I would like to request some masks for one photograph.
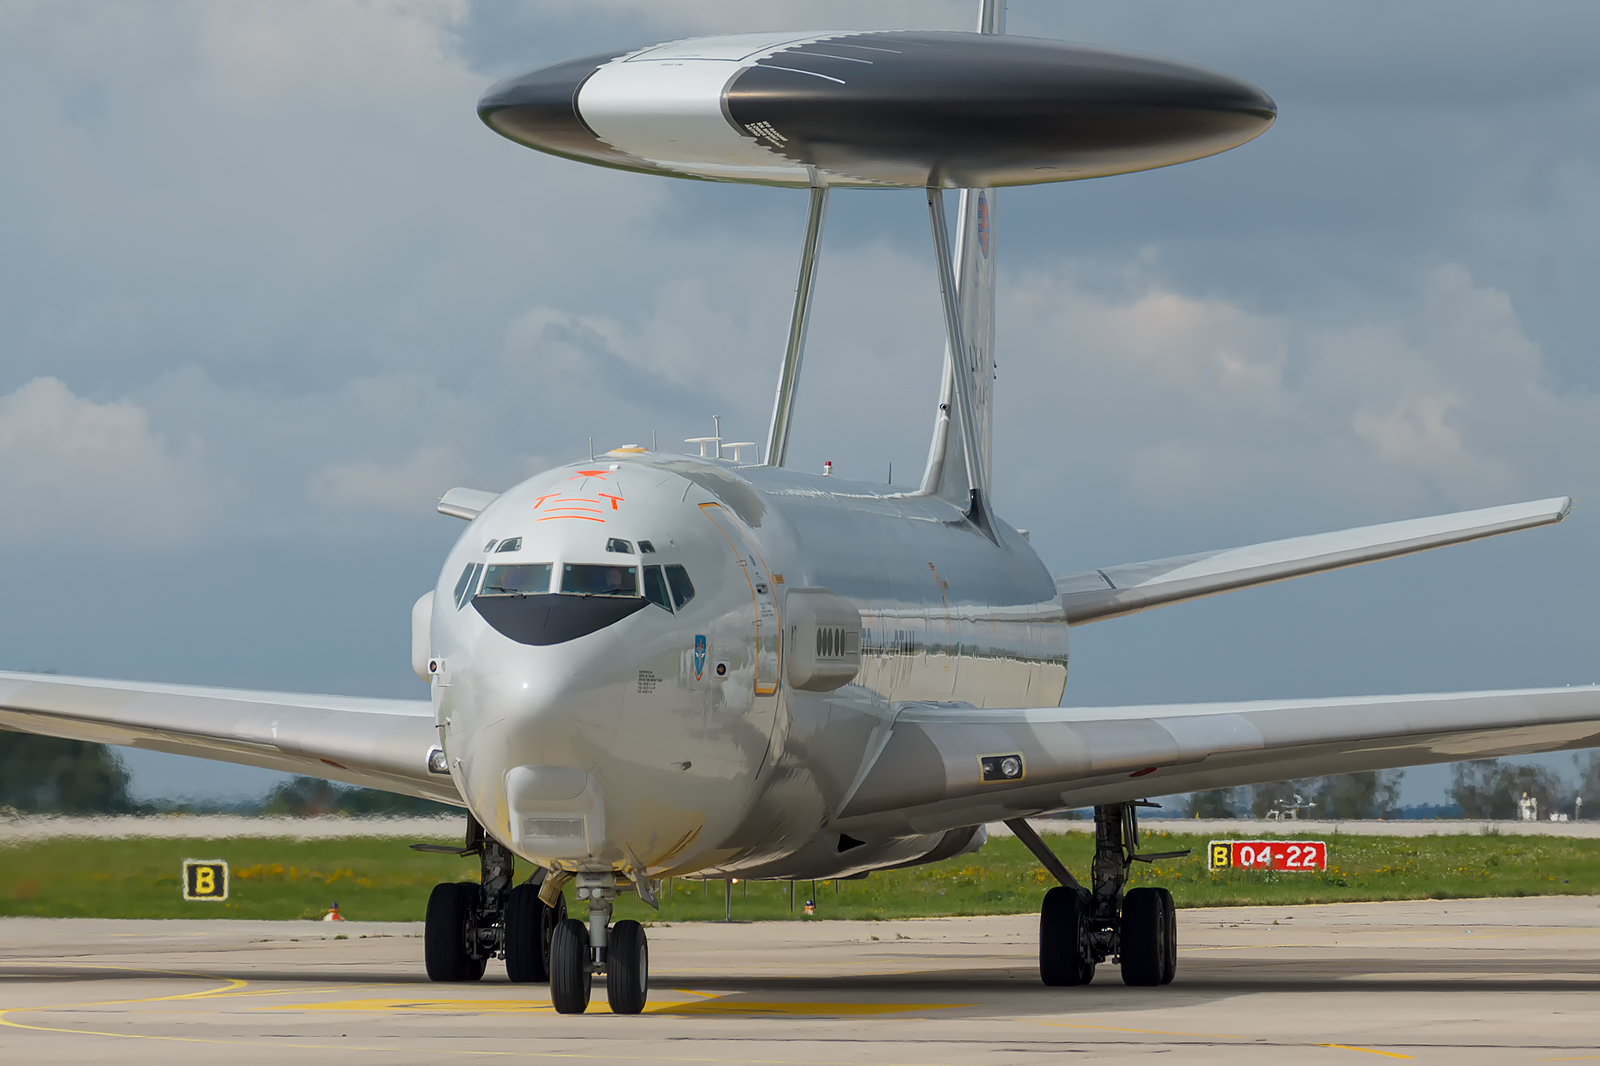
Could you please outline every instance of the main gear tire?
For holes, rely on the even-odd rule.
[[[564,897],[558,897],[555,908],[546,906],[539,898],[540,885],[530,881],[512,889],[507,898],[504,947],[508,980],[518,983],[533,983],[549,981],[551,944],[555,930],[566,914]]]
[[[1160,983],[1164,985],[1173,982],[1176,973],[1178,940],[1175,901],[1170,891],[1159,887],[1156,891],[1161,895],[1164,909],[1166,932],[1165,952]]]
[[[425,916],[424,947],[426,973],[435,982],[466,982],[482,979],[487,959],[474,956],[477,914],[482,898],[481,886],[470,882],[436,884],[430,895]]]
[[[1088,901],[1081,892],[1059,885],[1047,893],[1042,904],[1040,920],[1040,974],[1042,982],[1048,986],[1072,986],[1090,983],[1094,975],[1095,962],[1089,954],[1086,934]]]
[[[1151,987],[1160,985],[1167,966],[1168,913],[1159,889],[1145,887],[1129,890],[1122,901],[1119,955],[1123,980],[1129,986]]]

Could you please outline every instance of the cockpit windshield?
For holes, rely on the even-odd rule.
[[[567,594],[598,596],[639,597],[637,567],[608,564],[564,564],[560,592]]]
[[[550,591],[552,563],[532,563],[528,564],[487,565],[480,596],[545,594]]]

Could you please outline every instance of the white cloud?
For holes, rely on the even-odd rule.
[[[330,464],[313,474],[306,493],[312,502],[334,511],[355,514],[366,512],[408,515],[426,514],[430,507],[454,482],[464,464],[454,449],[443,446],[424,446],[400,463],[392,464],[370,461],[358,461]]]
[[[1056,463],[1023,463],[1027,478],[1007,477],[1014,490],[1023,481],[1061,502],[1080,497],[1089,483],[1147,514],[1180,513],[1200,518],[1274,510],[1336,521],[1437,506],[1465,508],[1559,491],[1584,492],[1597,485],[1597,472],[1576,457],[1594,455],[1600,442],[1600,401],[1586,390],[1554,385],[1540,347],[1528,338],[1506,294],[1476,283],[1464,266],[1447,265],[1419,280],[1408,306],[1364,308],[1368,320],[1334,329],[1179,291],[1142,267],[1124,276],[1124,291],[1113,296],[1081,284],[1082,269],[1031,273],[1006,293],[998,399],[1006,429],[996,462],[1006,468],[1031,436],[1050,436],[1079,446]]]
[[[198,458],[196,447],[176,451],[151,428],[146,410],[126,400],[100,403],[76,396],[60,379],[37,378],[0,399],[0,519],[0,537],[10,541],[63,543],[113,541],[119,544],[180,544],[190,541],[214,519],[218,493]]]

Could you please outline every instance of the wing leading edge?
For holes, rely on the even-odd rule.
[[[1567,516],[1573,503],[1568,496],[1549,499],[1299,537],[1241,547],[1070,573],[1055,578],[1069,624],[1083,624],[1182,601],[1559,522]]]
[[[429,702],[261,692],[0,672],[0,728],[214,759],[312,776],[460,805],[462,801],[449,775],[429,772],[429,754],[438,744],[432,707]]]
[[[1600,745],[1600,685],[1569,688],[1139,707],[976,710],[909,704],[898,710],[887,739],[834,822],[852,835],[923,833],[1067,808],[1132,801],[1143,797],[1288,779]],[[1008,754],[1019,758],[1020,777],[985,782],[984,759],[994,768]]]

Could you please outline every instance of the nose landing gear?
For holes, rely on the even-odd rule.
[[[568,917],[556,928],[550,955],[551,998],[558,1014],[582,1014],[589,1005],[593,975],[605,974],[609,1006],[615,1014],[636,1014],[642,1011],[648,995],[648,954],[646,933],[639,922],[628,920],[610,923],[617,891],[617,875],[608,872],[576,874],[576,896],[588,905],[588,925]]]
[[[1117,958],[1125,985],[1156,986],[1170,983],[1176,975],[1177,937],[1175,907],[1171,893],[1163,888],[1141,887],[1124,892],[1131,863],[1184,856],[1188,851],[1144,854],[1137,852],[1137,805],[1127,803],[1095,807],[1096,849],[1092,865],[1093,890],[1083,888],[1023,818],[1007,821],[1019,839],[1062,884],[1046,893],[1040,918],[1040,976],[1045,985],[1062,986],[1089,984],[1098,964],[1109,958]]]

